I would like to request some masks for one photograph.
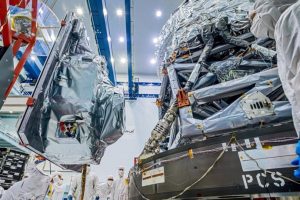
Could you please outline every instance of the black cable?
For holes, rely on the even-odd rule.
[[[141,192],[138,188],[136,184],[134,176],[133,175],[131,176],[135,187],[138,192],[143,199],[148,200],[152,200],[148,198],[143,194]]]

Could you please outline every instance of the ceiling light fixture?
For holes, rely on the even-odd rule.
[[[111,37],[109,35],[107,38],[108,42],[111,42]]]
[[[151,64],[156,64],[157,62],[158,61],[154,58],[153,57],[150,61]]]
[[[157,44],[159,39],[156,37],[154,38],[153,39],[153,43],[156,44]]]
[[[32,55],[30,56],[31,60],[35,61],[36,59],[34,55]]]
[[[53,32],[50,37],[51,41],[54,42],[55,42],[56,38],[56,37]]]
[[[117,16],[120,16],[118,17],[123,16],[123,10],[121,9],[117,9],[116,12]]]
[[[80,16],[84,15],[83,14],[83,9],[81,7],[77,7],[79,8],[76,8],[76,13]]]
[[[107,16],[108,12],[107,14],[107,9],[105,8],[104,7],[103,12],[104,16]]]
[[[161,10],[157,10],[155,14],[157,16],[155,17],[159,17],[158,18],[162,16],[162,11]]]
[[[119,42],[122,43],[124,43],[125,40],[123,36],[120,36],[119,38]]]
[[[45,13],[44,12],[41,7],[39,10],[40,15],[41,14]]]
[[[115,58],[111,57],[111,63],[114,64],[114,59]]]
[[[127,59],[123,57],[120,59],[121,64],[122,63],[123,64],[127,63]]]

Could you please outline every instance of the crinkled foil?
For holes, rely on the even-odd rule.
[[[239,30],[249,28],[249,23],[243,23],[248,15],[248,11],[251,7],[255,1],[249,0],[242,1],[238,0],[190,0],[183,3],[171,16],[162,29],[159,38],[159,46],[157,52],[157,56],[162,60],[165,56],[169,57],[176,48],[187,43],[191,39],[197,36],[203,30],[200,28],[206,25],[215,23],[221,18],[228,17],[229,23],[234,24],[234,29]],[[201,41],[196,41],[197,43],[201,43]]]
[[[124,128],[124,108],[125,104],[123,92],[113,86],[109,80],[106,65],[105,58],[94,55],[91,50],[87,39],[86,30],[82,22],[72,14],[68,14],[65,20],[66,24],[60,31],[56,42],[47,60],[43,71],[35,88],[33,96],[34,102],[33,106],[29,106],[24,114],[19,126],[18,132],[23,143],[27,144],[31,149],[43,155],[54,163],[62,165],[95,164],[99,164],[106,147],[116,141],[122,136]]]

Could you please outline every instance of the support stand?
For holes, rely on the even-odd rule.
[[[84,200],[85,187],[86,183],[86,176],[87,168],[87,164],[84,164],[82,168],[82,172],[81,185],[81,193],[80,200]]]

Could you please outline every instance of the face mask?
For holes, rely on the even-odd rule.
[[[112,180],[108,180],[107,183],[109,186],[112,186],[113,182]]]
[[[124,170],[119,170],[119,176],[122,177],[124,176]]]
[[[58,184],[60,187],[63,183],[63,180],[59,179]]]
[[[53,179],[54,183],[58,183],[60,180],[61,179],[57,176],[56,175]]]

